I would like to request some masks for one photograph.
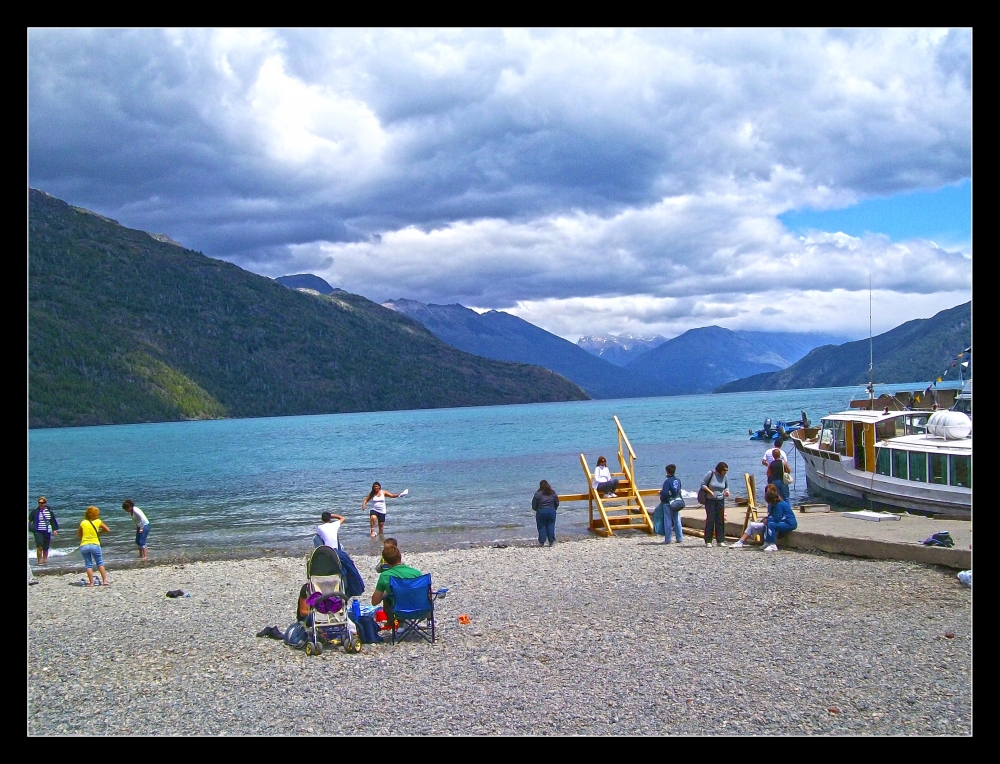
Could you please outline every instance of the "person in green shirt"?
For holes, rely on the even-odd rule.
[[[398,547],[386,545],[383,550],[383,557],[386,568],[379,576],[372,597],[371,603],[376,606],[381,604],[388,618],[392,619],[392,612],[391,593],[389,581],[393,577],[404,579],[415,579],[423,575],[420,571],[412,567],[402,564],[402,558]]]

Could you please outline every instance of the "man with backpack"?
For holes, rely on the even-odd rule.
[[[684,501],[681,495],[681,481],[675,475],[676,467],[673,463],[665,466],[666,477],[659,495],[664,514],[664,544],[671,544],[671,531],[673,533],[676,543],[680,544],[683,540],[683,535],[679,511],[684,508]]]

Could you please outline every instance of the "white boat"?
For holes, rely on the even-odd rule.
[[[972,454],[971,417],[971,387],[969,382],[951,410],[915,410],[899,405],[879,405],[883,401],[874,398],[852,403],[852,409],[823,417],[820,427],[804,427],[791,433],[790,438],[805,461],[808,492],[838,503],[871,509],[908,510],[923,514],[938,514],[971,518],[972,486]],[[855,407],[860,403],[868,408]]]

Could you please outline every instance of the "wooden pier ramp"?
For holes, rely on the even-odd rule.
[[[586,479],[587,493],[559,495],[560,502],[571,501],[589,501],[589,529],[598,535],[613,536],[616,530],[634,529],[653,534],[653,522],[642,497],[657,496],[654,506],[658,501],[659,488],[641,489],[636,486],[634,467],[636,455],[618,418],[614,416],[618,439],[618,456],[619,471],[610,473],[620,480],[615,497],[601,497],[593,486],[593,473],[584,454],[580,453],[580,462]]]

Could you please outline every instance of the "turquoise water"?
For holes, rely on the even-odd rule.
[[[130,496],[151,518],[150,555],[198,557],[250,549],[308,550],[321,511],[328,510],[348,517],[341,536],[348,552],[367,553],[377,548],[369,538],[367,513],[359,507],[375,479],[394,494],[409,488],[409,497],[387,501],[386,531],[408,549],[531,539],[535,532],[530,501],[540,479],[547,479],[558,493],[581,493],[587,489],[578,454],[585,453],[591,466],[602,453],[617,470],[617,436],[612,416],[617,414],[637,454],[636,473],[641,487],[660,487],[666,463],[674,462],[685,489],[695,489],[702,476],[720,460],[729,463],[733,495],[744,494],[742,475],[747,470],[765,482],[760,460],[767,443],[748,440],[748,430],[760,428],[764,418],[792,420],[804,409],[812,420],[844,407],[862,391],[855,387],[465,408],[35,430],[29,431],[28,506],[44,494],[64,529],[54,541],[50,563],[76,551],[75,530],[87,505],[97,505],[112,532],[104,541],[108,561],[134,558],[134,526],[119,506]],[[560,508],[556,537],[587,533],[587,502],[564,503]],[[804,476],[800,459],[792,499],[804,497]],[[916,389],[920,384],[892,386],[899,389]]]

